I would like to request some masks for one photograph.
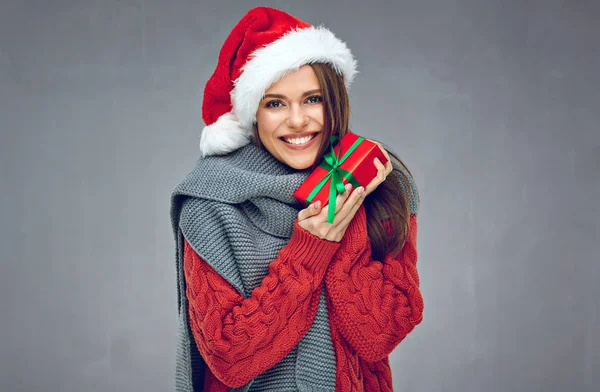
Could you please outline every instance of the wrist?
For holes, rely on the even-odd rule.
[[[319,265],[327,265],[341,245],[339,242],[332,241],[318,237],[300,226],[297,219],[294,222],[294,230],[291,238],[286,247],[283,249],[284,255],[297,259],[308,268],[314,268]]]

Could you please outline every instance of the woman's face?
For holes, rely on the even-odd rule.
[[[275,158],[293,168],[300,170],[310,167],[315,160],[323,137],[322,133],[324,118],[322,97],[318,80],[312,68],[308,65],[304,65],[297,70],[291,72],[270,87],[267,91],[257,110],[257,125],[259,138],[264,146]]]

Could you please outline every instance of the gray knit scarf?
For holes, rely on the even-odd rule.
[[[297,171],[281,163],[269,153],[251,143],[225,156],[213,156],[199,159],[196,166],[174,190],[171,197],[171,219],[176,242],[176,260],[178,287],[179,334],[177,348],[176,391],[186,392],[203,391],[204,362],[199,353],[189,327],[183,268],[183,238],[185,237],[201,258],[222,276],[246,299],[268,273],[269,263],[275,260],[281,248],[287,244],[293,232],[293,223],[301,207],[292,194],[308,176],[309,170]],[[272,390],[331,391],[335,389],[335,359],[323,287],[315,321],[307,333],[293,350],[278,364],[236,391]]]

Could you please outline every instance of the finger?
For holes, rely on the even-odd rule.
[[[349,183],[345,185],[345,192],[341,193],[336,196],[336,207],[335,214],[337,214],[343,206],[350,195],[351,195],[352,185]],[[322,209],[320,213],[322,216],[324,221],[328,220],[327,219],[330,203],[323,208]]]
[[[333,225],[335,227],[337,226],[344,227],[343,222],[347,221],[346,217],[349,215],[353,215],[360,205],[364,199],[366,195],[365,188],[361,186],[355,189],[347,200],[338,214],[336,214]]]
[[[385,169],[384,165],[380,162],[378,158],[374,158],[374,163],[377,168],[377,174],[365,188],[366,192],[367,195],[371,193],[375,188],[384,181],[386,176],[385,173]]]
[[[336,200],[336,214],[339,212],[345,203],[347,199],[351,196],[353,187],[350,183],[349,183],[345,185],[345,192],[338,194]]]
[[[376,177],[378,179],[378,183],[377,185],[385,180],[387,176],[387,170],[385,165],[381,163],[381,161],[377,158],[375,158],[375,167],[376,165],[378,171]]]
[[[385,157],[387,158],[387,162],[385,164],[385,169],[386,175],[392,172],[393,168],[392,162],[388,153],[386,152],[388,151],[383,150],[384,152]]]
[[[387,160],[385,165],[386,173],[386,177],[393,169],[393,168],[389,154],[385,148],[383,147],[381,143],[374,141],[373,140],[374,143],[378,145],[378,146],[381,150]]]
[[[321,202],[319,201],[315,201],[317,202],[311,204],[306,208],[300,211],[298,215],[298,220],[299,222],[306,219],[319,213],[321,209]]]
[[[362,205],[367,194],[366,190],[359,198],[348,213],[344,216],[338,224],[338,228],[345,230],[348,226],[356,214],[361,205]]]
[[[393,167],[390,160],[388,160],[385,165],[383,165],[383,178],[382,182],[386,180],[390,173],[393,171]]]
[[[385,165],[381,162],[379,158],[375,158],[374,161],[374,163],[377,169],[377,177],[380,179],[381,183],[384,179],[385,181],[386,173],[386,169]]]

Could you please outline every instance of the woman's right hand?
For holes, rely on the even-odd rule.
[[[337,195],[336,204],[336,211],[333,223],[331,224],[327,222],[328,211],[330,204],[321,209],[320,202],[313,203],[305,209],[299,211],[298,218],[298,225],[319,238],[331,241],[340,242],[349,224],[367,195],[364,189],[365,188],[361,186],[353,190],[351,184],[345,184],[346,191]]]

